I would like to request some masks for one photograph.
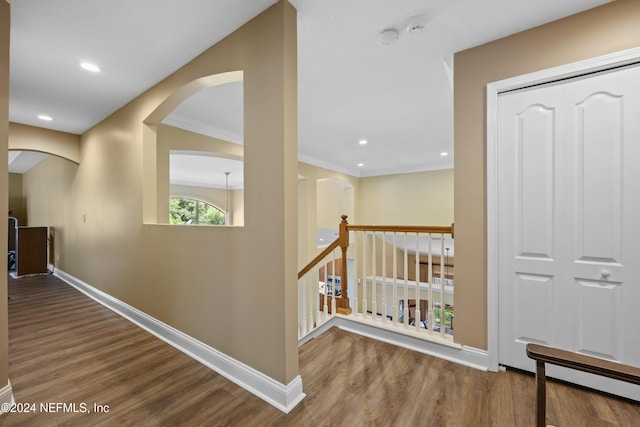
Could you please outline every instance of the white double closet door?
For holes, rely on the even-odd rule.
[[[640,367],[640,66],[634,65],[577,78],[502,94],[498,98],[498,142],[499,360],[501,364],[530,371],[534,370],[534,362],[526,356],[525,345],[530,342],[553,346]],[[548,367],[549,376],[635,399],[640,401],[640,386],[625,383],[558,367]]]

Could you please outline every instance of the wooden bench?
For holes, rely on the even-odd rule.
[[[528,357],[536,361],[536,378],[537,390],[536,413],[536,426],[543,427],[546,425],[546,386],[545,363],[561,366],[611,378],[618,380],[640,385],[640,368],[635,367],[615,362],[555,348],[536,344],[530,343],[526,345],[526,352]]]

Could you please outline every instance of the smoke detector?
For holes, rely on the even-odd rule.
[[[410,34],[414,34],[419,32],[424,29],[426,22],[426,18],[422,15],[417,15],[410,18],[407,23],[406,27],[406,31]]]
[[[379,36],[379,40],[381,44],[385,45],[389,45],[394,43],[398,40],[399,34],[397,29],[393,28],[388,28],[380,32]]]

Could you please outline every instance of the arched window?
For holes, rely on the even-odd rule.
[[[203,201],[195,199],[177,197],[170,199],[170,224],[193,224],[216,225],[226,225],[226,217],[225,212],[213,205]]]

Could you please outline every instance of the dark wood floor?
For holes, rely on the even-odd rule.
[[[80,293],[51,275],[9,280],[9,372],[16,403],[37,404],[36,412],[3,414],[0,418],[1,426],[115,426],[223,426],[532,426],[534,422],[534,379],[530,375],[516,372],[487,373],[346,332],[335,328],[300,347],[300,371],[307,396],[290,414],[286,415]],[[548,385],[548,423],[559,426],[640,426],[640,405],[551,381]],[[75,404],[76,413],[52,405],[48,407],[59,412],[42,412],[40,404]],[[94,413],[94,404],[109,408],[107,413]]]

